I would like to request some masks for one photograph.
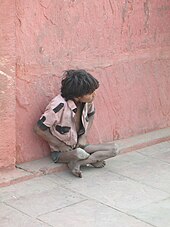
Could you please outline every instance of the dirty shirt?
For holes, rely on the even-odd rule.
[[[66,101],[60,94],[53,99],[51,101],[47,107],[46,108],[44,113],[42,114],[38,123],[42,130],[45,130],[49,128],[51,134],[63,142],[67,145],[73,147],[71,148],[75,148],[78,140],[78,137],[86,133],[88,125],[89,117],[91,117],[95,112],[94,103],[83,103],[83,107],[81,117],[81,122],[79,131],[77,132],[76,128],[75,115],[77,111],[77,107],[74,101],[70,100]]]

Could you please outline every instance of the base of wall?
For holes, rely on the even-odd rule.
[[[53,163],[50,157],[46,157],[39,160],[32,161],[17,165],[15,169],[11,170],[3,170],[1,171],[0,182],[0,187],[10,186],[8,185],[14,184],[40,176],[52,173],[55,173],[67,170],[67,165],[63,164],[57,164]],[[170,141],[170,128],[166,128],[164,129],[163,129],[144,134],[133,137],[126,139],[114,141],[119,145],[120,151],[121,149],[120,154],[123,154],[156,144],[168,141]]]

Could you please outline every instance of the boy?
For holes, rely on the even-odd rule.
[[[97,168],[104,167],[106,159],[116,156],[118,152],[115,144],[101,144],[95,145],[87,144],[86,139],[89,130],[92,124],[95,112],[93,101],[95,95],[95,91],[99,86],[99,82],[89,73],[84,70],[67,70],[64,74],[61,84],[61,95],[56,96],[49,104],[46,108],[45,112],[42,115],[35,128],[35,132],[45,140],[47,141],[50,147],[51,151],[51,157],[55,163],[67,163],[69,168],[74,175],[78,177],[82,177],[82,173],[80,169],[82,165],[90,164]]]

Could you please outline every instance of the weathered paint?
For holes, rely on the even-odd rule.
[[[100,88],[97,92],[96,101],[95,99],[97,113],[92,131],[89,137],[90,142],[98,142],[111,141],[115,139],[123,138],[170,126],[170,104],[169,100],[170,94],[170,79],[169,75],[170,51],[170,1],[166,0],[139,0],[135,1],[131,0],[103,0],[99,1],[95,0],[69,0],[65,1],[61,0],[52,1],[48,0],[32,0],[28,1],[20,0],[16,0],[16,7],[16,92],[16,139],[17,161],[18,163],[42,157],[48,154],[49,150],[48,146],[34,134],[32,128],[48,103],[50,99],[59,92],[61,75],[63,70],[73,68],[83,68],[89,71],[100,80]],[[10,8],[13,1],[6,0],[6,5]]]
[[[14,19],[15,15],[15,5],[12,1],[10,5],[8,1],[0,1],[0,60],[0,168],[11,167],[15,166],[16,158],[16,147],[15,149],[16,141],[16,135],[15,126],[16,122],[15,120],[16,112],[15,107],[16,109],[15,98],[15,23]]]

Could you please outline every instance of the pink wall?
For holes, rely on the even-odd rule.
[[[13,147],[6,153],[7,158],[12,149],[18,163],[42,157],[48,154],[49,150],[45,143],[33,134],[32,128],[51,98],[59,92],[61,75],[63,70],[71,68],[84,68],[90,72],[99,79],[101,85],[95,101],[97,113],[92,131],[89,138],[91,142],[111,141],[115,139],[123,138],[170,126],[170,103],[168,99],[170,95],[170,68],[170,0],[123,0],[119,1],[113,0],[84,0],[70,0],[66,1],[60,0],[31,0],[27,1],[23,0],[12,1],[6,0],[0,0],[10,10],[3,26],[6,33],[13,34],[14,27],[10,21],[15,19],[16,69],[16,155]],[[6,120],[4,128],[10,123],[14,125],[15,115],[8,103],[7,110],[1,109]],[[1,55],[7,54],[11,56],[9,61],[10,67],[14,66],[12,60],[15,55],[10,53],[13,48],[14,38],[8,40],[9,44]],[[1,140],[3,146],[4,135],[14,143],[14,134],[11,135],[7,126]],[[15,107],[11,94],[15,93],[13,89],[9,89],[9,97],[3,96],[5,103],[11,101],[13,109]],[[16,18],[13,17],[12,2],[16,2],[15,8]],[[0,19],[4,17],[4,10],[1,8]],[[5,42],[1,36],[0,45]],[[6,112],[11,113],[11,117],[6,116]],[[12,164],[10,158],[7,164]],[[11,27],[6,26],[9,22]]]
[[[9,5],[9,1],[0,1],[0,168],[11,167],[15,165],[16,158],[16,151],[15,147],[16,143],[16,135],[15,124],[16,115],[15,92],[15,35],[15,20],[14,22],[15,14],[15,5],[13,1]]]

